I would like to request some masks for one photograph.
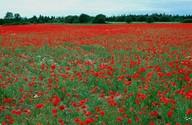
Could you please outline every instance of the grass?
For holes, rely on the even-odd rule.
[[[126,24],[126,22],[116,22],[106,21],[107,24]]]
[[[180,22],[154,22],[154,24],[178,24],[182,22]]]
[[[179,23],[181,22],[155,22],[151,23],[143,22],[132,22],[128,24],[180,24]],[[106,21],[107,24],[127,24],[126,22],[114,22]]]

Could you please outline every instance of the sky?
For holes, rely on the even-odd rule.
[[[51,16],[60,16],[75,15],[79,15],[83,13],[93,16],[94,16],[101,13],[101,14],[105,14],[107,16],[111,16],[116,15],[114,16],[125,14],[125,15],[132,14],[145,14],[160,13],[171,14],[188,15],[192,15],[192,0],[0,0],[0,18],[4,18],[5,14],[9,11],[9,12],[18,13],[23,17],[32,17],[33,15],[40,16],[38,15]]]

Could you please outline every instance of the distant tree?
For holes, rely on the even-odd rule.
[[[153,23],[154,22],[154,18],[152,16],[148,16],[146,19],[146,22],[149,23]]]
[[[70,15],[66,17],[65,17],[64,21],[65,19],[65,23],[79,23],[80,22],[78,16],[74,16]]]
[[[90,20],[91,19],[89,15],[85,14],[81,14],[79,17],[80,24],[81,23],[88,23]]]
[[[126,16],[124,15],[120,15],[122,16],[117,16],[115,17],[115,21],[119,22],[123,22],[125,20]]]
[[[173,21],[176,22],[181,22],[182,21],[182,17],[181,17],[178,15],[174,15],[173,17]]]
[[[185,19],[181,22],[184,23],[192,23],[192,19]]]
[[[38,23],[44,23],[44,17],[41,15],[39,15],[38,19]]]
[[[57,19],[59,22],[60,23],[64,23],[65,22],[65,18],[63,17],[57,17]]]
[[[45,16],[43,21],[44,23],[48,23],[49,19],[50,20],[49,16]]]
[[[7,12],[4,18],[5,20],[9,20],[13,19],[13,13],[11,12]]]
[[[14,16],[14,21],[16,22],[20,22],[21,21],[21,17],[19,13],[15,13]]]
[[[71,23],[80,23],[79,18],[78,16],[73,16],[73,22]]]
[[[159,15],[155,13],[156,14],[152,14],[151,16],[154,20],[154,22],[158,22],[159,20]]]
[[[60,23],[60,20],[57,18],[55,18],[51,20],[51,23]]]
[[[146,20],[146,16],[142,15],[138,15],[136,19],[136,21],[143,22]]]
[[[65,17],[65,23],[72,23],[73,21],[73,16],[69,15],[70,16]]]
[[[105,15],[101,14],[99,14],[94,17],[90,16],[86,14],[81,14],[80,16],[72,15],[66,16],[65,18],[63,17],[56,17],[52,16],[52,17],[40,15],[39,17],[34,16],[30,18],[22,17],[21,17],[19,13],[12,14],[14,13],[11,12],[7,12],[2,20],[1,18],[0,21],[0,25],[13,25],[20,24],[39,23],[80,23],[105,23],[105,21],[111,21],[125,22],[130,23],[134,21],[144,22],[145,21],[149,23],[161,21],[159,22],[170,22],[170,21],[186,23],[191,23],[192,21],[192,15],[175,15],[159,14],[155,13],[151,15],[145,14],[147,15],[125,15],[106,17]]]
[[[38,19],[35,15],[28,20],[32,23],[38,23]]]
[[[115,16],[110,16],[112,17],[108,17],[107,16],[106,21],[115,21]]]
[[[24,24],[30,24],[30,22],[28,18],[27,17],[23,17],[25,18],[22,18],[21,23]]]
[[[170,17],[169,16],[164,14],[165,15],[163,15],[158,19],[162,22],[169,22],[170,21]]]
[[[0,25],[4,24],[4,19],[0,19]]]
[[[101,23],[99,24],[105,23],[106,19],[106,16],[102,14],[100,14],[96,15],[97,16],[93,19],[93,23]]]
[[[55,19],[55,17],[53,16],[51,16],[51,19]]]
[[[66,17],[65,18],[65,23],[73,23],[74,19],[75,21],[76,16],[72,16],[70,15]],[[78,19],[78,16],[77,17]]]
[[[132,22],[135,22],[137,17],[136,15],[128,15],[132,20]]]
[[[55,19],[52,15],[50,19],[49,17],[48,23],[54,23],[54,19]]]
[[[127,23],[131,23],[132,21],[132,20],[131,16],[126,16],[124,21]]]

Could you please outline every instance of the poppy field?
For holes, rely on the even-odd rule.
[[[192,24],[127,24],[105,25],[66,25],[34,24],[32,25],[4,26],[0,26],[0,125],[103,125],[190,125],[192,122]]]

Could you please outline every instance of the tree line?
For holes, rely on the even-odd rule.
[[[188,23],[192,23],[192,15],[175,15],[159,14],[155,13],[150,15],[149,14],[141,15],[137,15],[131,14],[127,15],[111,16],[107,17],[107,16],[103,14],[99,14],[95,16],[91,16],[87,14],[73,15],[69,15],[65,17],[46,16],[40,15],[37,17],[38,16],[34,16],[30,18],[25,17],[21,17],[19,13],[15,13],[15,14],[11,12],[7,12],[4,17],[5,18],[0,18],[0,25],[7,25],[26,24],[47,23],[67,23],[72,24],[85,23],[89,23],[104,24],[110,22],[124,22],[128,23],[137,22],[145,22],[149,23],[158,22],[175,22]]]

